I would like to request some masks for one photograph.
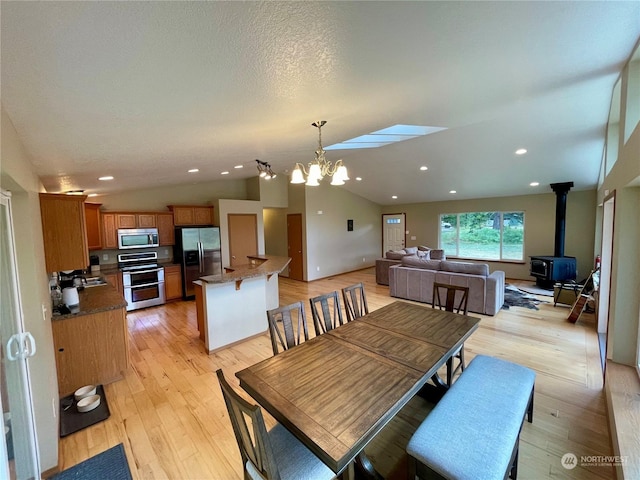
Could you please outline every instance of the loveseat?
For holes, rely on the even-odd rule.
[[[402,250],[396,251],[391,250],[385,253],[385,257],[376,260],[376,283],[382,285],[389,285],[389,268],[394,265],[400,265],[402,259],[409,256],[421,258],[440,260],[446,259],[444,250],[438,249],[433,249],[423,246],[418,246],[416,247],[406,247]]]
[[[389,267],[389,279],[390,295],[394,297],[417,301],[431,304],[433,300],[433,286],[435,282],[469,287],[468,311],[489,315],[494,315],[501,310],[504,301],[505,275],[504,271],[495,271],[489,275],[489,268],[487,264],[466,263],[443,260],[442,261],[406,256],[401,259],[399,264],[394,265]]]

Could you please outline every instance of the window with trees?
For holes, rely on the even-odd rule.
[[[440,248],[445,250],[447,257],[454,257],[470,259],[520,261],[524,260],[524,212],[470,212],[472,213],[440,214],[440,231],[439,240]]]

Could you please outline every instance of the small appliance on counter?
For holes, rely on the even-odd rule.
[[[90,267],[91,273],[96,273],[100,271],[100,265],[99,256],[97,255],[92,255],[89,257],[90,263]]]
[[[63,303],[69,307],[77,306],[79,303],[79,298],[78,289],[75,287],[65,287],[62,292],[62,297]]]

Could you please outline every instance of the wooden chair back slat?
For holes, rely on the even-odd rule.
[[[363,283],[359,283],[343,288],[342,292],[345,308],[347,319],[346,317],[347,322],[354,320],[369,313],[366,297]]]
[[[467,315],[468,311],[468,304],[469,288],[467,287],[446,284],[434,282],[433,289],[433,308],[437,308],[451,312]]]
[[[310,299],[310,303],[316,335],[320,335],[337,327],[343,325],[343,319],[338,292],[336,291],[330,293],[318,296]]]
[[[302,333],[305,342],[309,339],[306,314],[303,302],[299,301],[292,304],[267,311],[267,317],[273,352],[274,356],[283,351],[298,345],[302,342],[301,335]],[[282,328],[284,335],[278,326],[278,322],[282,322]]]

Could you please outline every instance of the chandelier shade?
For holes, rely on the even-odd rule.
[[[318,148],[315,152],[315,159],[308,164],[308,170],[301,162],[296,164],[291,176],[291,183],[296,184],[300,184],[304,183],[308,186],[319,186],[320,182],[324,177],[328,176],[332,177],[331,185],[344,185],[345,181],[349,180],[347,169],[342,160],[338,160],[334,163],[326,159],[325,155],[325,151],[322,146],[321,133],[321,129],[326,123],[326,121],[318,121],[311,124],[318,129],[319,140],[318,143]]]

